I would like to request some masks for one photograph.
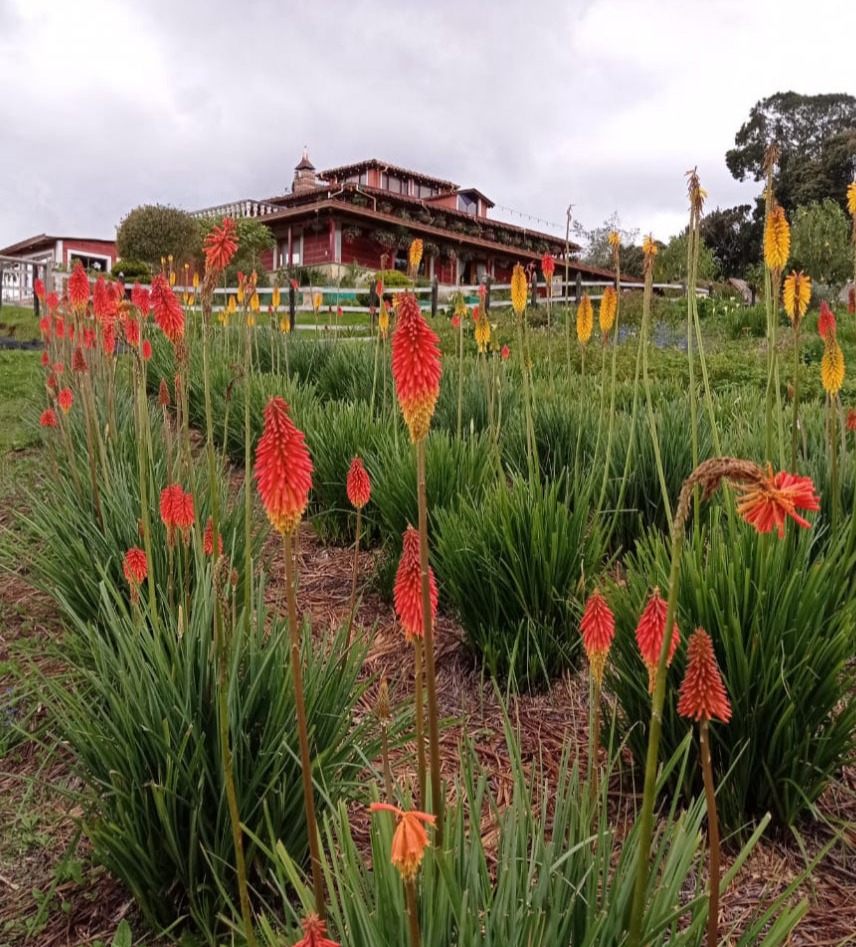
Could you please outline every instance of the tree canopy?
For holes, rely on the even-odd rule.
[[[167,205],[143,205],[132,210],[121,221],[117,231],[116,243],[119,256],[125,259],[139,260],[152,265],[158,265],[162,257],[172,255],[177,264],[192,255],[199,238],[197,222],[187,212]]]
[[[745,278],[749,268],[760,260],[763,231],[761,221],[753,212],[752,205],[745,204],[723,209],[719,208],[703,216],[700,227],[702,238],[714,257],[720,275],[725,278],[732,277]]]
[[[688,280],[688,239],[687,230],[680,234],[673,236],[665,246],[658,253],[654,260],[654,280],[658,282],[667,282],[671,283]],[[717,262],[711,249],[702,239],[699,252],[698,280],[703,283],[714,280],[718,274]]]
[[[789,212],[799,206],[833,198],[844,207],[846,187],[856,172],[856,97],[843,93],[804,95],[793,92],[779,92],[756,103],[735,137],[735,147],[726,152],[726,165],[737,180],[762,180],[765,150],[773,140],[781,150],[774,185],[777,199]]]
[[[852,275],[853,258],[850,237],[850,222],[846,214],[834,200],[828,198],[821,202],[798,207],[792,218],[791,266],[806,272],[816,284],[822,284],[838,288],[844,284]]]
[[[227,282],[236,283],[236,273],[240,270],[247,273],[257,270],[261,279],[261,255],[275,246],[275,239],[269,228],[257,218],[236,218],[237,249],[225,273]],[[195,250],[195,256],[200,269],[204,266],[203,243],[205,237],[215,225],[219,226],[222,222],[221,216],[197,220],[198,234]],[[259,285],[264,285],[263,280]]]

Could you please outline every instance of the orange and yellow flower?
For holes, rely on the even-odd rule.
[[[395,609],[404,631],[406,640],[411,641],[417,637],[421,638],[424,634],[420,558],[420,541],[419,532],[409,525],[403,536],[403,550],[396,574],[394,589],[394,601]],[[429,586],[432,621],[436,614],[438,598],[437,587],[433,571],[429,565]]]
[[[395,815],[397,824],[393,837],[391,851],[391,862],[397,869],[405,882],[414,880],[423,859],[425,850],[430,844],[425,826],[435,824],[436,816],[416,810],[402,810],[386,803],[371,803],[370,812],[386,811]]]
[[[581,345],[586,345],[590,339],[593,328],[593,308],[591,300],[588,294],[584,293],[581,298],[578,307],[576,321],[576,330],[578,339]]]
[[[303,433],[294,424],[288,414],[288,404],[279,396],[273,396],[264,409],[264,429],[257,446],[254,472],[262,502],[269,520],[275,529],[284,535],[292,533],[297,526],[306,508],[312,484],[313,466]]]
[[[548,285],[551,283],[555,270],[555,259],[549,252],[545,252],[542,258],[541,265],[542,272]]]
[[[48,428],[52,428],[57,426],[57,417],[55,411],[51,408],[47,408],[41,413],[39,422],[41,427]]]
[[[411,243],[409,249],[409,264],[413,275],[417,272],[423,256],[424,245],[422,239],[416,238]]]
[[[599,310],[599,324],[604,337],[608,336],[614,324],[617,310],[617,295],[615,289],[611,285],[604,288]]]
[[[474,331],[474,337],[479,353],[482,354],[486,353],[488,344],[489,344],[491,335],[491,329],[489,320],[482,310],[476,323]]]
[[[716,719],[726,723],[731,719],[731,710],[727,694],[717,664],[711,639],[704,629],[698,628],[689,639],[687,647],[687,665],[683,681],[681,685],[677,710],[680,715],[697,721]]]
[[[203,551],[206,556],[212,556],[214,547],[213,536],[213,519],[209,516],[206,523],[203,535]],[[222,555],[223,551],[223,538],[218,529],[218,555]]]
[[[415,296],[406,292],[398,297],[398,321],[392,340],[392,371],[399,404],[413,443],[419,442],[427,435],[440,389],[441,366],[439,340],[435,333],[428,327]]]
[[[152,281],[150,299],[156,322],[168,339],[174,344],[184,337],[184,314],[181,306],[172,289],[162,274],[157,274]]]
[[[580,624],[584,648],[588,657],[592,677],[599,686],[602,682],[605,665],[614,635],[614,616],[602,594],[596,590],[588,597]]]
[[[824,299],[821,304],[817,327],[821,339],[826,340],[829,334],[835,335],[837,330],[837,324],[834,314]]]
[[[792,322],[798,323],[807,311],[811,296],[811,278],[801,271],[794,271],[785,278],[783,292],[783,303],[786,313]]]
[[[371,493],[371,484],[369,476],[360,457],[356,455],[352,461],[348,473],[346,483],[346,489],[349,501],[357,509],[361,509],[369,502]]]
[[[237,249],[237,228],[235,220],[225,217],[220,226],[215,225],[206,236],[203,245],[203,249],[206,260],[206,270],[210,273],[217,273],[223,270],[228,265]]]
[[[327,936],[326,923],[320,919],[317,915],[313,914],[308,916],[300,923],[303,930],[303,937],[293,947],[341,947],[340,943],[330,940]]]
[[[659,588],[655,588],[639,620],[636,630],[636,641],[643,661],[648,669],[649,677],[649,692],[653,694],[660,655],[666,629],[667,603],[661,596]],[[680,639],[679,631],[676,621],[673,626],[672,635],[667,656],[666,667],[670,665]]]
[[[83,268],[82,264],[78,261],[68,281],[68,293],[72,308],[79,312],[85,309],[89,299],[90,289],[88,277]]]
[[[511,279],[511,301],[513,309],[518,316],[521,316],[525,309],[527,304],[529,287],[526,273],[523,267],[519,263],[514,266]]]
[[[846,194],[847,198],[847,204],[848,212],[856,219],[856,180],[848,186]]]
[[[777,205],[772,209],[765,222],[764,239],[764,258],[769,269],[775,272],[780,272],[786,264],[790,251],[790,228],[783,208]]]
[[[843,384],[845,372],[845,365],[843,352],[839,344],[835,333],[829,333],[825,339],[824,353],[821,360],[821,378],[824,389],[831,396],[837,395]]]
[[[775,528],[780,539],[784,536],[784,523],[788,516],[801,526],[809,529],[811,524],[798,514],[797,510],[817,511],[821,507],[811,479],[782,471],[773,476],[772,467],[768,466],[767,476],[760,483],[736,488],[741,496],[736,511],[760,533],[769,533]]]
[[[643,249],[644,264],[646,272],[653,266],[653,260],[658,252],[658,246],[652,234],[648,234],[643,239],[642,249]]]
[[[66,416],[70,411],[74,401],[74,396],[72,390],[67,387],[60,391],[57,397],[57,404]]]

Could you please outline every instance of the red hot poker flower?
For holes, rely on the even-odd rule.
[[[698,721],[716,718],[726,723],[730,720],[731,710],[726,691],[717,664],[711,639],[704,629],[698,628],[689,639],[687,650],[687,666],[682,684],[677,708],[680,715]]]
[[[347,477],[346,487],[349,500],[355,508],[360,509],[369,502],[371,490],[371,483],[367,472],[360,457],[356,456],[352,460]]]
[[[90,288],[88,277],[82,266],[82,264],[78,261],[68,281],[68,289],[69,297],[72,307],[78,311],[83,311],[86,307],[89,298]]]
[[[66,416],[70,412],[74,399],[74,395],[70,388],[64,388],[58,393],[57,402],[60,408]]]
[[[151,343],[148,339],[144,339],[142,345],[141,350],[142,358],[146,361],[150,360],[152,356],[152,348]]]
[[[203,247],[206,259],[206,268],[208,272],[220,272],[228,265],[237,249],[237,230],[235,221],[230,218],[224,217],[221,226],[214,226],[206,236]]]
[[[667,603],[661,596],[659,588],[656,587],[639,620],[636,631],[636,640],[640,653],[649,673],[649,692],[653,693],[656,680],[656,675],[666,627]],[[666,667],[670,665],[680,639],[677,623],[673,627],[672,636],[667,657]]]
[[[293,946],[296,947],[342,947],[339,943],[333,941],[326,937],[326,926],[325,922],[319,919],[317,915],[313,914],[306,917],[301,924],[304,934],[303,938]]]
[[[203,547],[205,555],[210,556],[213,554],[213,518],[209,516],[205,528],[203,538]],[[218,555],[222,555],[223,551],[223,536],[218,531]]]
[[[501,359],[506,362],[510,356],[510,349],[508,345],[504,344],[500,352]]]
[[[44,301],[45,297],[45,287],[44,283],[41,279],[37,278],[33,282],[33,286],[34,294],[39,300]]]
[[[736,511],[760,533],[769,533],[775,528],[780,539],[784,537],[784,524],[787,517],[791,517],[797,524],[805,528],[810,528],[811,524],[797,513],[798,509],[816,511],[820,509],[820,503],[811,479],[782,471],[773,476],[772,467],[768,467],[768,476],[762,484],[737,488],[741,497]]]
[[[598,684],[602,683],[604,668],[614,635],[614,616],[602,594],[596,590],[591,594],[586,603],[580,625],[583,638],[583,644],[589,660],[592,677]]]
[[[835,316],[825,301],[822,301],[820,311],[818,318],[818,332],[821,338],[825,340],[830,330],[835,334],[837,328]]]
[[[288,405],[280,396],[271,397],[264,411],[264,430],[257,446],[254,472],[260,496],[271,524],[284,535],[292,533],[297,526],[306,508],[312,484],[313,466],[303,433],[294,424],[288,414]]]
[[[173,546],[175,542],[176,529],[179,528],[179,521],[183,514],[183,501],[184,493],[180,484],[174,484],[166,487],[161,491],[159,508],[161,518],[167,529],[167,541],[169,546]]]
[[[65,326],[64,319],[60,317],[57,317],[54,324],[54,330],[56,337],[61,339],[65,337]]]
[[[410,525],[403,536],[403,550],[397,571],[394,588],[394,606],[408,642],[424,635],[422,601],[422,595],[419,542],[419,532]],[[436,615],[438,596],[437,587],[433,571],[429,565],[429,584],[432,621]]]
[[[45,301],[49,312],[52,313],[59,307],[59,297],[56,292],[52,292],[46,295]]]
[[[52,408],[48,408],[41,413],[39,422],[41,427],[48,428],[48,427],[52,428],[57,426],[57,417],[55,412]]]
[[[46,341],[50,340],[51,330],[51,322],[48,316],[42,316],[39,321],[39,327],[42,338]]]
[[[146,578],[148,573],[146,556],[144,551],[137,547],[132,547],[125,553],[123,564],[123,569],[125,576],[129,583],[134,584],[141,584]]]
[[[184,314],[181,306],[166,278],[162,274],[158,274],[153,278],[150,297],[152,310],[158,325],[170,341],[174,344],[184,337]]]
[[[126,317],[123,323],[124,335],[129,345],[137,347],[140,341],[140,330],[139,321],[130,317]]]
[[[435,825],[436,816],[416,810],[406,811],[385,803],[371,803],[370,812],[386,811],[395,814],[397,825],[393,838],[391,849],[391,862],[398,870],[405,882],[415,878],[424,856],[424,851],[430,843],[424,825]]]
[[[177,502],[176,509],[176,525],[181,531],[183,540],[186,546],[190,543],[190,534],[195,521],[194,499],[191,493],[184,493],[182,490],[180,502]]]
[[[94,328],[88,326],[83,328],[83,344],[86,349],[90,349],[94,348],[96,340],[96,336]]]
[[[41,363],[43,367],[48,367],[50,364],[50,356],[46,348],[42,353],[41,359]]]
[[[88,366],[82,350],[79,346],[74,349],[72,360],[72,370],[76,373],[80,373],[88,371]]]
[[[132,288],[131,295],[132,302],[140,311],[141,317],[145,318],[148,314],[150,307],[150,295],[149,290],[141,286],[139,282],[135,282]]]
[[[115,355],[116,341],[115,326],[113,322],[104,322],[102,332],[102,347],[105,354],[109,356]]]
[[[856,431],[856,409],[850,408],[848,412],[846,423],[847,429],[849,431]]]
[[[116,315],[116,302],[111,292],[107,286],[103,276],[99,276],[94,286],[92,299],[93,305],[93,309],[96,319],[101,320],[112,320]]]
[[[406,293],[399,297],[397,326],[392,339],[392,368],[396,391],[403,416],[410,432],[411,441],[416,444],[427,435],[438,396],[441,371],[439,340],[435,333],[428,327],[414,295]]]
[[[541,266],[545,279],[549,283],[552,279],[555,269],[555,259],[548,251],[542,256]]]

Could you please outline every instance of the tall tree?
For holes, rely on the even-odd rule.
[[[633,245],[639,234],[638,230],[627,231],[621,228],[619,216],[616,211],[600,225],[590,230],[585,228],[579,221],[575,221],[573,227],[574,235],[584,243],[584,250],[580,260],[588,265],[608,269],[612,269],[612,252],[608,238],[611,232],[619,233],[621,241],[622,252]]]
[[[720,275],[725,278],[732,277],[745,278],[749,268],[760,260],[763,230],[760,217],[754,214],[751,204],[744,204],[733,207],[714,210],[703,217],[701,223],[701,234],[705,243],[711,250],[716,260]]]
[[[794,267],[803,270],[811,276],[814,282],[840,288],[852,275],[853,263],[850,220],[838,204],[828,197],[822,202],[799,207],[793,215],[792,228],[791,260]]]
[[[771,141],[776,141],[781,151],[775,182],[777,200],[789,211],[800,205],[813,203],[831,197],[843,205],[846,186],[856,172],[856,97],[842,93],[807,96],[792,92],[779,92],[756,103],[735,137],[735,147],[726,153],[726,165],[737,180],[762,180],[764,152]]]

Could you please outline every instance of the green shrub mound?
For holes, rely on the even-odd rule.
[[[544,484],[515,475],[508,484],[502,481],[480,496],[470,496],[453,509],[439,512],[434,543],[442,600],[450,604],[463,626],[467,643],[491,674],[507,678],[520,687],[539,687],[574,663],[579,652],[579,636],[570,630],[576,626],[587,587],[604,564],[604,538],[600,526],[591,518],[592,486],[589,480],[575,481],[566,477]]]

